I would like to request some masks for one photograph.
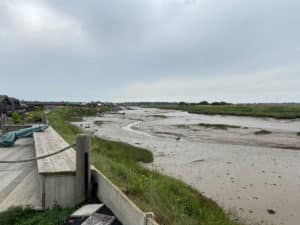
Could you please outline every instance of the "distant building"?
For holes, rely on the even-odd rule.
[[[0,95],[0,114],[4,114],[9,115],[14,111],[18,111],[22,108],[19,100],[15,98],[9,97],[6,95]]]

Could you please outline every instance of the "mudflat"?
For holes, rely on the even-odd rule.
[[[300,130],[300,120],[279,120],[268,118],[258,118],[246,117],[190,114],[185,112],[168,110],[134,108],[133,110],[125,110],[120,114],[107,114],[101,117],[89,117],[75,124],[100,137],[112,140],[122,141],[134,145],[144,147],[153,151],[155,159],[151,165],[144,165],[149,168],[158,170],[165,174],[181,179],[197,189],[206,196],[213,199],[226,209],[235,211],[238,215],[246,219],[250,222],[262,222],[269,224],[299,225],[300,217],[300,137],[296,135]],[[102,122],[96,125],[95,121]],[[264,130],[269,132],[258,132]]]

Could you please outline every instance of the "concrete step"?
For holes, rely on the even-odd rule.
[[[99,210],[105,205],[103,204],[87,204],[83,206],[74,212],[71,216],[71,218],[80,217],[88,217],[95,213]]]
[[[98,213],[95,213],[89,217],[86,221],[81,224],[84,225],[110,225],[114,222],[116,218],[114,216],[110,216]]]

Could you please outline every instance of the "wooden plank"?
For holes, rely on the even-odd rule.
[[[76,160],[76,154],[73,148],[68,150],[57,155],[52,156],[44,159],[38,160],[37,165],[38,163],[38,170],[40,174],[47,173],[55,173],[74,172],[75,174],[76,168],[75,164]],[[46,131],[38,133],[34,133],[35,146],[36,152],[37,157],[49,154],[57,151],[70,145],[51,127],[49,127]]]

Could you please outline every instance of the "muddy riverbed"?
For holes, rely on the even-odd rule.
[[[300,215],[300,138],[297,134],[300,130],[300,120],[278,120],[267,118],[256,118],[248,117],[199,115],[178,111],[134,108],[133,110],[125,110],[118,114],[109,114],[99,117],[90,117],[81,122],[75,124],[100,137],[129,143],[133,145],[144,147],[154,152],[154,162],[145,167],[159,170],[163,173],[180,179],[193,186],[206,196],[213,199],[226,209],[235,211],[238,215],[246,219],[250,222],[263,222],[267,224],[299,225]],[[207,124],[225,124],[237,126],[236,128],[219,129],[199,125],[200,123]],[[273,133],[256,135],[255,131],[267,130]],[[101,125],[95,125],[94,121],[102,121]]]

